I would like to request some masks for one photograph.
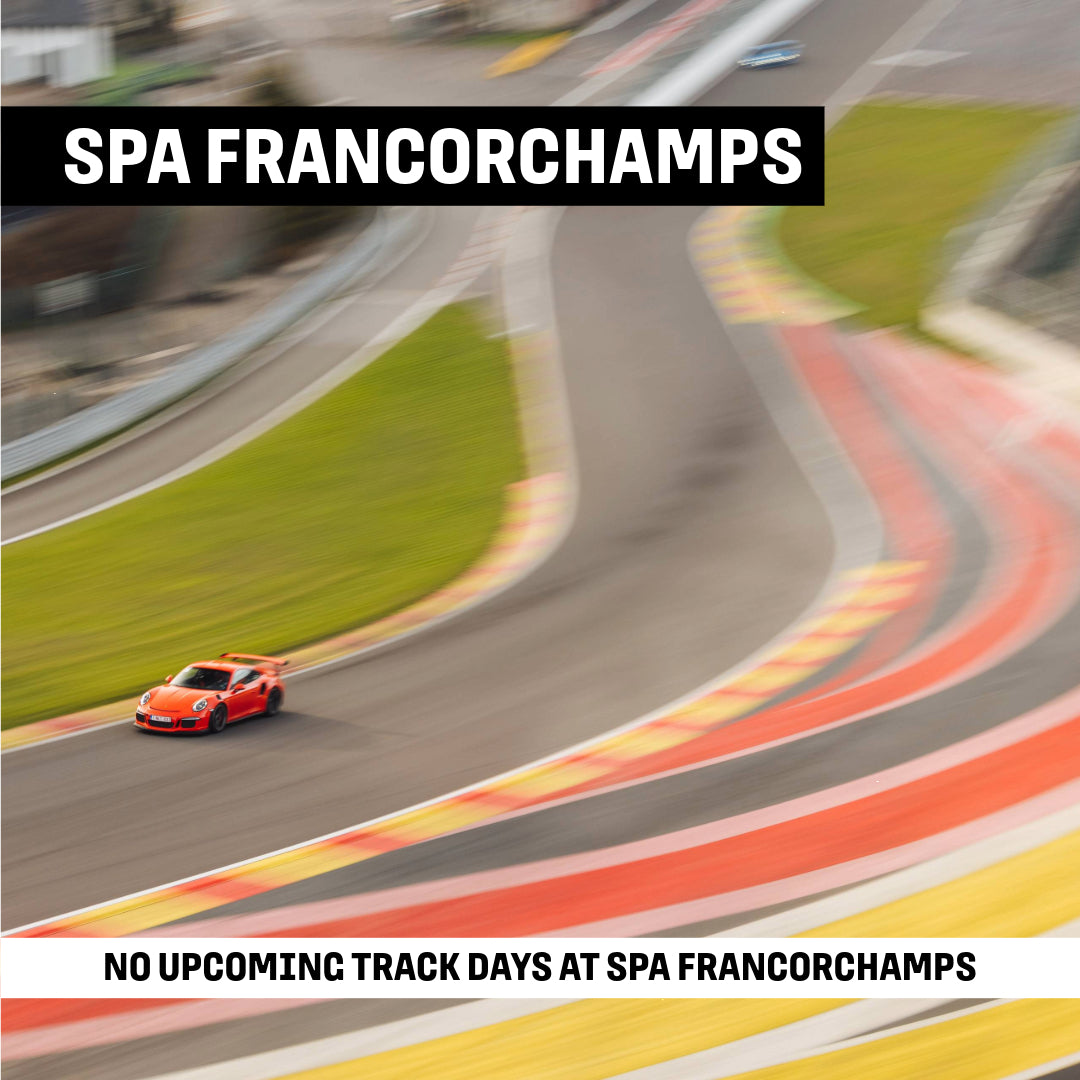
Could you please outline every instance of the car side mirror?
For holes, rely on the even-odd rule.
[[[168,675],[165,679],[165,683],[167,684],[171,683],[172,680],[174,676],[172,675]]]

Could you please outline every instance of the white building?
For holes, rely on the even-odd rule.
[[[4,0],[0,10],[0,79],[5,85],[33,81],[45,81],[49,86],[70,87],[106,77],[112,73],[114,61],[111,26],[96,22],[91,0]]]

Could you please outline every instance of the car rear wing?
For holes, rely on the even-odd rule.
[[[221,659],[250,661],[252,662],[272,665],[280,671],[282,669],[288,665],[289,661],[283,658],[277,657],[264,656],[256,654],[248,654],[229,652],[220,654]]]

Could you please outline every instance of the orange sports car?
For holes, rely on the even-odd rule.
[[[280,658],[238,653],[223,653],[218,660],[188,666],[177,675],[166,678],[165,683],[143,693],[135,718],[135,726],[145,730],[188,733],[200,732],[219,733],[231,722],[255,715],[272,716],[280,710],[284,701],[283,669],[288,662]]]

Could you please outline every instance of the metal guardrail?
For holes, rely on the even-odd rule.
[[[152,381],[126,391],[0,447],[0,479],[16,478],[114,435],[189,394],[289,327],[308,311],[359,276],[378,265],[385,252],[392,250],[419,224],[423,209],[399,207],[378,213],[373,223],[346,249],[277,300],[237,328],[168,368]]]

